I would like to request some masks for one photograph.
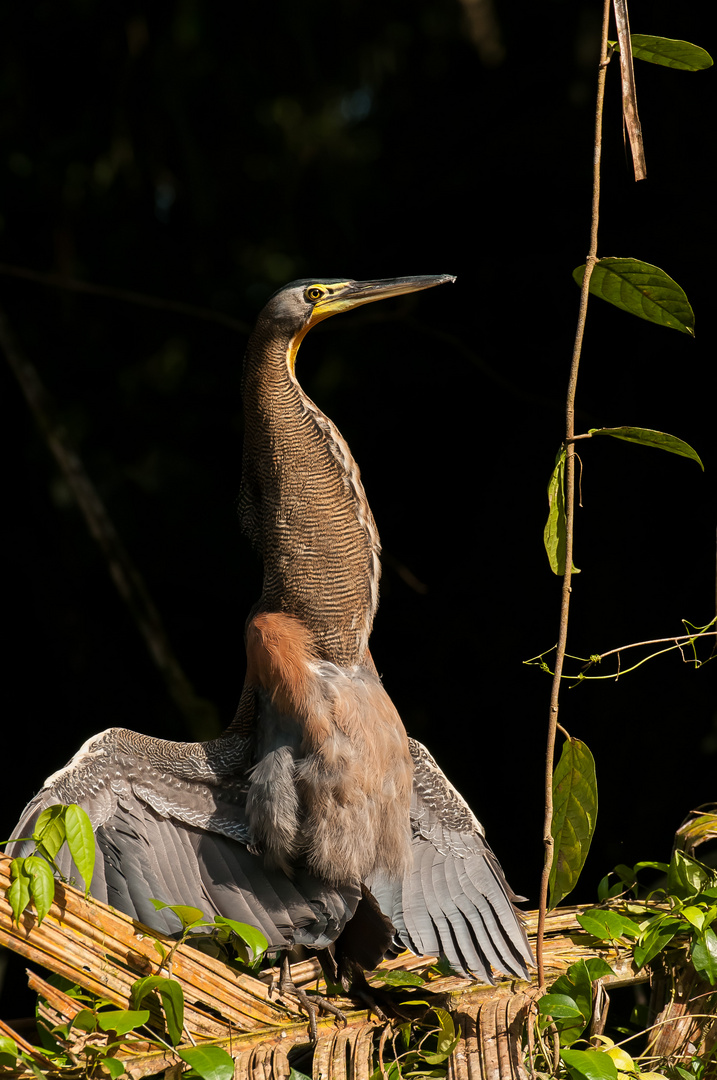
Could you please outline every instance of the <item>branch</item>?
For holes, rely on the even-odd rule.
[[[566,541],[565,564],[555,671],[551,693],[548,735],[545,766],[545,806],[543,839],[545,856],[540,888],[539,917],[536,951],[539,984],[544,986],[544,933],[550,875],[553,861],[554,845],[552,834],[552,821],[553,811],[552,786],[561,676],[566,647],[571,587],[575,492],[574,417],[578,373],[587,312],[590,279],[597,259],[600,189],[600,170],[602,143],[602,123],[606,70],[608,62],[608,31],[610,8],[610,0],[604,0],[602,34],[595,120],[593,183],[590,243],[582,285],[578,317],[567,393],[565,438],[566,446],[565,480],[566,490]]]
[[[636,90],[627,4],[627,0],[614,0],[614,10],[620,50],[620,59],[624,126],[628,133],[633,163],[635,181],[646,178],[646,167],[641,127],[637,110]]]
[[[104,297],[114,300],[155,309],[169,311],[193,318],[216,323],[246,336],[252,331],[250,326],[223,313],[211,309],[126,290],[100,285],[61,275],[44,273],[8,264],[0,263],[0,274],[18,278],[54,288]]]
[[[609,650],[601,654],[598,654],[586,661],[587,666],[593,663],[599,663],[608,656],[628,650],[628,649],[672,642],[677,646],[680,642],[685,642],[690,643],[702,637],[717,636],[717,631],[711,631],[707,628],[714,623],[715,618],[703,628],[699,628],[697,633],[680,635],[631,643],[625,646]]]
[[[16,345],[5,315],[0,310],[0,344],[14,373],[41,432],[75,499],[90,532],[102,551],[110,574],[120,595],[127,605],[154,662],[161,674],[172,698],[183,714],[193,735],[199,738],[211,737],[220,728],[214,706],[196,695],[171,647],[163,623],[140,573],[123,544],[107,511],[78,454],[70,444],[66,431],[54,418],[54,409],[49,395],[36,368]]]
[[[709,629],[717,620],[713,619],[702,628],[694,628],[697,632],[642,641],[611,649],[601,654],[593,654],[587,658],[565,653],[563,658],[579,661],[584,665],[579,675],[561,674],[561,679],[575,679],[579,682],[584,681],[595,681],[615,678],[635,670],[654,657],[679,648],[682,653],[683,644],[692,645],[702,638],[713,637],[717,638],[717,631]],[[654,645],[668,643],[668,647],[643,658],[631,667],[622,671],[619,667],[619,657],[622,652],[634,648]],[[589,676],[583,673],[591,666],[598,664],[611,655],[618,655],[618,673],[614,674]],[[543,658],[558,647],[554,646],[537,656],[523,661],[527,665],[539,665],[541,669],[554,676],[555,672],[550,670]],[[694,663],[696,667],[701,667],[716,656],[714,647],[711,656],[701,662],[695,653],[694,658],[686,659],[683,653],[683,660],[687,663]]]

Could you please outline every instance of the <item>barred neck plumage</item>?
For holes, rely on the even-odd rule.
[[[287,327],[283,334],[274,321],[260,317],[247,347],[242,387],[245,422],[243,469],[239,509],[242,527],[264,560],[264,584],[258,610],[283,612],[299,617],[310,629],[318,655],[341,665],[359,664],[364,657],[378,601],[380,541],[355,460],[337,428],[302,390],[294,374],[294,358],[301,336]]]

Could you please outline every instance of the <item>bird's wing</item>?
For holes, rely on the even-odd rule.
[[[320,949],[334,941],[356,909],[361,895],[359,886],[332,888],[300,870],[291,881],[282,871],[265,868],[262,858],[246,848],[249,838],[243,807],[245,770],[249,760],[248,739],[218,740],[211,744],[167,743],[120,729],[110,729],[90,739],[64,768],[52,775],[26,808],[12,835],[20,837],[30,836],[40,812],[55,803],[77,803],[88,813],[95,832],[96,858],[91,895],[161,932],[173,934],[180,928],[176,915],[166,910],[156,911],[150,899],[197,907],[211,919],[216,913],[260,928],[273,950],[297,943]],[[66,846],[56,859],[61,873],[70,881],[82,881]],[[10,855],[31,854],[32,841],[10,845]]]
[[[426,748],[414,740],[409,740],[414,766],[413,798],[411,811],[413,868],[400,884],[377,876],[367,882],[384,912],[396,927],[396,943],[420,955],[443,955],[454,970],[493,983],[491,967],[505,974],[528,978],[527,964],[535,963],[520,916],[512,901],[520,900],[509,887],[498,862],[484,838],[484,830],[458,791],[452,786]]]

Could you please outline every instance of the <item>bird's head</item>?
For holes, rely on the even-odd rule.
[[[296,353],[303,338],[312,327],[332,315],[369,303],[386,298],[429,288],[456,280],[453,275],[433,275],[362,281],[347,279],[305,279],[292,282],[276,292],[267,303],[260,317],[282,327],[290,336],[291,344],[288,356],[290,369],[293,375]]]

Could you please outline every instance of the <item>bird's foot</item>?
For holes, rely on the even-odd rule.
[[[351,988],[351,996],[359,1001],[366,1009],[369,1014],[373,1014],[378,1021],[386,1023],[389,1018],[385,1011],[378,1003],[375,991],[367,984],[366,989],[362,988]],[[393,1012],[393,1008],[388,1011]]]
[[[379,1021],[386,1022],[390,1020],[409,1021],[416,1018],[416,1007],[411,1008],[411,1000],[399,1002],[396,993],[389,989],[369,984],[364,974],[360,969],[355,969],[347,993],[352,998],[360,1001],[369,1013],[373,1013]],[[399,997],[406,997],[404,987],[403,992]],[[405,1006],[409,1006],[408,1012]]]
[[[278,986],[279,994],[293,997],[306,1012],[309,1020],[309,1029],[311,1041],[316,1044],[318,1038],[317,1017],[320,1010],[333,1016],[346,1025],[347,1021],[345,1014],[339,1008],[326,998],[317,994],[311,996],[293,983],[291,976],[288,955],[284,955],[281,965],[281,973]]]

